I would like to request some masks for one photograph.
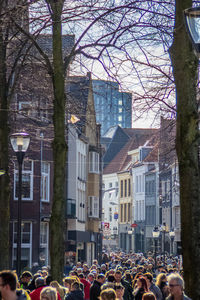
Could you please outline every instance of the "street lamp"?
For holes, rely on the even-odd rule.
[[[171,254],[173,254],[173,244],[175,236],[175,234],[174,229],[171,229],[169,233],[170,238],[171,242]]]
[[[155,226],[152,232],[153,238],[154,238],[155,252],[155,268],[154,266],[156,272],[156,262],[157,264],[156,259],[157,253],[156,252],[157,248],[156,250],[157,246],[157,241],[159,237],[160,233],[160,231],[158,227],[159,226]]]
[[[196,7],[192,8],[189,8],[184,10],[184,17],[186,26],[188,33],[193,45],[197,57],[200,58],[200,7]]]
[[[17,255],[16,259],[17,263],[17,272],[18,276],[20,276],[21,268],[21,221],[22,223],[21,216],[21,208],[22,188],[22,165],[25,154],[28,148],[30,141],[30,135],[24,132],[20,132],[22,133],[15,133],[10,136],[10,140],[13,150],[15,153],[17,158],[18,164],[18,210],[17,231]]]

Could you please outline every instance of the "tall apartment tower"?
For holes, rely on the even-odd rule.
[[[92,85],[93,83],[94,100],[95,104],[96,116],[96,121],[101,124],[101,134],[103,135],[111,126],[118,125],[124,128],[132,128],[132,97],[131,93],[123,92],[119,91],[119,84],[115,82],[102,80],[93,80]]]

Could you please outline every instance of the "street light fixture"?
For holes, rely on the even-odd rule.
[[[22,165],[25,154],[28,148],[30,141],[30,135],[24,132],[20,132],[22,133],[15,133],[10,136],[10,140],[13,150],[15,153],[17,158],[19,170],[18,168],[18,210],[17,231],[17,255],[16,259],[17,265],[17,272],[18,276],[20,276],[21,270],[21,222],[22,224],[21,215],[21,208],[22,188]]]
[[[200,58],[200,7],[196,7],[192,8],[189,8],[184,10],[184,17],[186,26],[188,33],[193,45],[197,57]]]
[[[155,270],[156,272],[157,261],[156,263],[157,251],[156,253],[157,247],[157,242],[160,235],[160,231],[158,227],[159,226],[155,226],[152,232],[152,233],[154,239],[155,251],[155,260],[154,258],[155,262],[155,268],[154,266]]]
[[[171,254],[173,254],[173,244],[175,236],[175,234],[174,229],[171,229],[169,233],[170,238],[171,242]]]

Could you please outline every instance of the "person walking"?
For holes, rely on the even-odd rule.
[[[5,270],[0,272],[0,293],[3,300],[13,300],[11,299],[18,300],[30,300],[30,298],[28,294],[25,290],[21,289],[17,290],[17,284],[18,282],[17,275],[13,272],[9,270]]]
[[[96,281],[95,279],[94,281],[90,288],[90,300],[99,300],[99,298],[101,291],[101,286],[104,284],[105,280],[105,275],[103,274],[98,274],[97,277]]]
[[[140,276],[137,280],[137,282],[135,288],[133,292],[134,298],[136,300],[142,300],[143,294],[147,292],[148,292],[147,283],[146,279],[144,277]]]
[[[41,292],[40,296],[40,300],[58,300],[57,293],[57,292],[56,288],[51,287],[47,286],[49,287],[45,287]]]
[[[184,290],[184,281],[182,277],[177,273],[173,273],[168,276],[168,281],[169,285],[170,295],[165,299],[168,300],[192,300],[187,296],[185,295]]]

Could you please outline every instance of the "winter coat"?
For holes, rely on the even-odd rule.
[[[159,287],[153,283],[152,283],[149,289],[156,297],[157,300],[162,300],[163,298],[163,296],[161,291]]]
[[[134,290],[133,294],[134,296],[134,300],[142,300],[142,297],[145,292],[146,291],[142,288],[136,288],[138,289]]]
[[[74,290],[76,291],[72,291],[65,296],[65,300],[84,300],[84,296],[82,291],[80,290]]]
[[[90,300],[99,300],[99,298],[101,290],[101,286],[102,284],[96,280],[94,280],[94,281],[90,288]]]
[[[90,299],[90,291],[91,283],[85,279],[84,278],[80,278],[80,282],[84,285],[84,298],[85,300]]]
[[[123,299],[126,300],[133,300],[133,289],[129,282],[123,279],[121,279],[121,283],[124,287],[124,294]]]
[[[190,298],[183,293],[183,297],[182,300],[191,300],[191,298]],[[173,296],[169,295],[166,299],[167,300],[173,300]]]

